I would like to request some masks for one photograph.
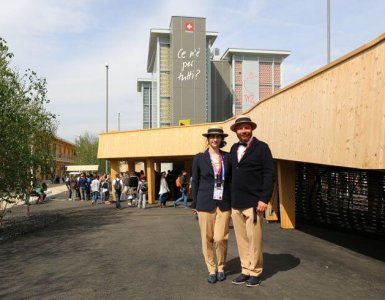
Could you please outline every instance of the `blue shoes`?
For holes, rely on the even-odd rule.
[[[224,272],[218,272],[215,274],[209,274],[207,281],[211,284],[213,284],[217,282],[218,281],[224,281],[226,277]]]
[[[212,284],[216,283],[217,279],[216,275],[214,274],[209,274],[207,281],[211,284]]]
[[[216,275],[217,282],[218,281],[224,281],[226,277],[224,272],[218,272]]]

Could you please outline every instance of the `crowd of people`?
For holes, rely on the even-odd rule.
[[[117,174],[115,179],[111,180],[110,175],[104,174],[101,176],[89,173],[71,174],[67,175],[64,180],[68,190],[68,199],[72,201],[80,200],[81,201],[91,201],[92,205],[99,203],[111,204],[111,193],[115,192],[115,203],[117,208],[122,208],[122,201],[127,201],[127,206],[130,207],[146,208],[148,188],[147,178],[144,174],[144,170],[139,172],[124,172]],[[156,180],[155,189],[158,196],[158,207],[163,208],[167,207],[167,201],[173,201],[173,206],[177,207],[179,202],[183,201],[183,207],[188,209],[188,199],[191,199],[191,176],[189,179],[185,170],[179,173],[170,170],[167,172],[155,172],[155,176]],[[178,182],[182,183],[179,186]]]

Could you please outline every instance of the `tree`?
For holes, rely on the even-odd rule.
[[[104,169],[105,164],[105,160],[97,159],[98,143],[98,137],[91,134],[87,132],[75,139],[76,150],[76,154],[75,163],[80,165],[99,164],[99,171]]]
[[[22,76],[10,67],[10,63],[13,56],[9,51],[6,41],[0,38],[0,142],[0,204],[11,201],[15,194],[26,194],[31,181],[31,169],[34,173],[38,168],[42,172],[49,172],[54,165],[52,149],[46,145],[51,145],[57,129],[56,116],[45,109],[44,104],[49,103],[47,96],[47,84],[46,79],[38,77],[36,73],[28,68]]]

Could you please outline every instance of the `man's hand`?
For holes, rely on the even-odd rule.
[[[198,214],[197,213],[197,210],[195,209],[193,209],[191,210],[194,215]]]
[[[264,212],[267,208],[268,205],[265,203],[261,201],[258,201],[257,210],[259,212]]]

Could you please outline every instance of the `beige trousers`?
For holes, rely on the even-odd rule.
[[[224,272],[225,262],[226,264],[227,246],[229,234],[229,226],[231,211],[226,211],[222,212],[218,207],[216,209],[210,212],[198,211],[199,224],[200,228],[203,254],[209,274],[214,274],[217,272]],[[214,249],[215,248],[217,264],[215,261]]]
[[[237,244],[243,274],[253,276],[260,276],[263,270],[262,234],[263,213],[257,213],[257,221],[255,225],[253,222],[253,208],[248,208],[246,209],[232,209],[232,218]]]

